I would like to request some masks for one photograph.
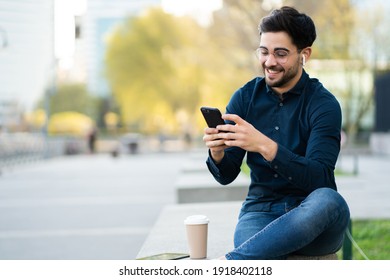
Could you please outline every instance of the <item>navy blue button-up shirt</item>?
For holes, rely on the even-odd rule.
[[[237,147],[231,147],[225,150],[225,156],[218,165],[209,157],[206,162],[210,171],[218,182],[224,185],[231,183],[238,175],[245,156],[251,171],[251,183],[244,208],[249,211],[268,206],[271,202],[288,196],[295,197],[305,197],[314,190],[321,187],[327,187],[337,190],[334,175],[334,170],[340,148],[341,112],[340,105],[334,96],[316,79],[310,78],[304,70],[301,78],[294,88],[284,94],[282,99],[266,85],[264,78],[256,77],[234,93],[226,109],[226,113],[236,114],[251,124],[258,130],[279,144],[276,156],[271,162],[266,161],[259,153],[249,152]],[[259,202],[265,202],[262,207]]]

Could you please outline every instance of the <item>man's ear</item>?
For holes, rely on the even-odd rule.
[[[310,57],[312,50],[310,47],[308,47],[302,50],[302,66],[306,66],[305,65],[307,61]]]

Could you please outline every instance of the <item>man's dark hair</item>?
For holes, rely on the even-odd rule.
[[[312,45],[316,38],[316,32],[314,23],[312,19],[308,16],[306,14],[300,13],[295,9],[291,7],[285,6],[284,7],[274,10],[267,16],[262,19],[259,26],[259,30],[260,36],[262,33],[273,32],[278,32],[283,31],[287,33],[291,38],[294,45],[300,50],[304,48],[312,46]]]

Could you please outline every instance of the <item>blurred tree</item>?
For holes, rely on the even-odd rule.
[[[165,13],[161,9],[153,8],[140,17],[130,18],[114,32],[109,40],[106,56],[106,75],[111,85],[114,97],[120,109],[122,121],[129,129],[152,133],[181,133],[194,123],[204,127],[199,121],[200,112],[198,107],[202,104],[213,106],[225,105],[233,89],[243,81],[237,82],[240,76],[224,57],[220,55],[220,51],[210,39],[204,29],[195,23],[192,19],[184,17],[178,18]]]
[[[211,37],[215,39],[215,43],[223,54],[223,55],[229,59],[229,63],[233,64],[238,69],[246,68],[254,73],[258,72],[258,64],[255,57],[255,50],[259,44],[258,25],[261,18],[269,12],[263,4],[264,1],[252,0],[244,0],[240,1],[232,0],[224,0],[224,4],[221,10],[214,12],[214,23],[209,29],[210,38]]]
[[[84,114],[90,117],[95,120],[98,118],[99,110],[99,106],[101,102],[99,98],[90,95],[87,90],[85,84],[80,84],[59,84],[56,90],[55,94],[50,97],[50,115],[62,112],[72,111]],[[42,99],[38,104],[37,108],[44,108],[43,101]]]
[[[183,45],[188,45],[190,33],[200,33],[192,22],[182,20],[180,24],[172,17],[157,9],[153,9],[141,17],[130,18],[110,37],[106,58],[106,74],[112,87],[115,99],[120,108],[123,123],[130,128],[138,130],[149,130],[149,132],[157,132],[169,123],[175,122],[174,111],[185,104],[197,104],[198,99],[195,81],[197,77],[187,80],[187,90],[183,92],[183,84],[178,74],[185,76],[185,66],[189,66],[184,53],[178,53]],[[178,72],[173,62],[176,58],[182,66],[182,71]],[[196,61],[196,53],[189,54]],[[192,63],[191,67],[196,67],[196,63]]]
[[[350,82],[350,90],[345,92],[344,99],[352,101],[350,105],[345,107],[344,114],[344,123],[350,137],[353,140],[360,130],[367,130],[367,124],[363,124],[365,119],[371,112],[373,114],[375,89],[373,84],[379,71],[385,71],[390,69],[390,51],[388,47],[390,40],[390,19],[386,16],[390,11],[390,5],[376,1],[357,6],[355,21],[355,27],[351,35],[352,41],[349,49],[352,57],[359,61],[359,68],[353,68],[359,70],[360,79]],[[368,88],[367,84],[373,85]],[[370,129],[373,124],[371,123]]]
[[[341,59],[345,60],[350,58],[350,49],[353,31],[355,27],[355,9],[350,0],[329,0],[325,1],[309,0],[291,0],[289,1],[285,1],[299,10],[309,15],[315,23],[317,31],[317,39],[313,47],[313,58],[324,59]]]
[[[230,56],[242,56],[242,51],[247,53],[256,49],[259,43],[258,28],[261,18],[269,14],[272,9],[279,8],[282,4],[296,7],[300,11],[306,13],[312,17],[316,25],[318,36],[317,40],[314,46],[314,53],[313,58],[318,58],[345,59],[349,58],[349,49],[352,31],[354,27],[354,9],[349,0],[330,0],[326,1],[308,0],[295,0],[279,1],[265,0],[261,1],[257,0],[245,0],[241,1],[231,0],[224,0],[224,5],[222,10],[215,12],[214,17],[214,24],[210,31],[212,34],[222,46],[229,46],[229,48],[223,50]],[[258,68],[250,57],[246,54],[246,60],[242,59],[236,61],[245,66]],[[237,49],[243,50],[237,53]]]

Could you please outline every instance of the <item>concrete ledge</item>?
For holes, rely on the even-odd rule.
[[[184,220],[187,216],[199,214],[206,215],[210,220],[208,231],[208,259],[215,259],[234,249],[233,236],[242,202],[219,202],[217,203],[178,204],[165,206],[156,223],[152,229],[137,256],[137,258],[140,258],[162,253],[188,253],[186,234]],[[306,256],[294,255],[288,258],[288,260],[337,260],[337,254],[331,254],[323,256]]]
[[[390,133],[388,132],[376,132],[370,134],[370,138],[369,143],[370,141],[370,147],[371,151],[375,154],[382,155],[390,155]]]
[[[206,173],[210,174],[206,164],[206,160],[207,154],[202,154],[202,158],[199,157],[201,156],[195,157],[193,155],[184,163],[181,169],[182,173],[188,173],[199,172]]]
[[[176,183],[176,187],[177,203],[217,202],[226,201],[244,201],[247,194],[250,182],[249,177],[243,174],[239,175],[234,182],[226,186],[221,185],[217,182],[215,180],[211,174],[207,172],[193,172],[180,175]]]
[[[250,178],[242,173],[231,184],[224,186],[216,182],[206,165],[207,151],[201,153],[199,152],[192,154],[184,164],[180,174],[176,183],[176,195],[178,203],[188,203],[234,201],[244,201],[247,194],[250,182]]]
[[[234,248],[233,241],[233,235],[236,224],[239,211],[241,207],[241,202],[221,202],[219,203],[207,203],[191,204],[169,205],[164,208],[137,256],[139,258],[157,254],[170,252],[179,253],[188,253],[187,243],[184,220],[187,216],[201,214],[208,216],[210,220],[208,231],[208,259],[218,258]]]

